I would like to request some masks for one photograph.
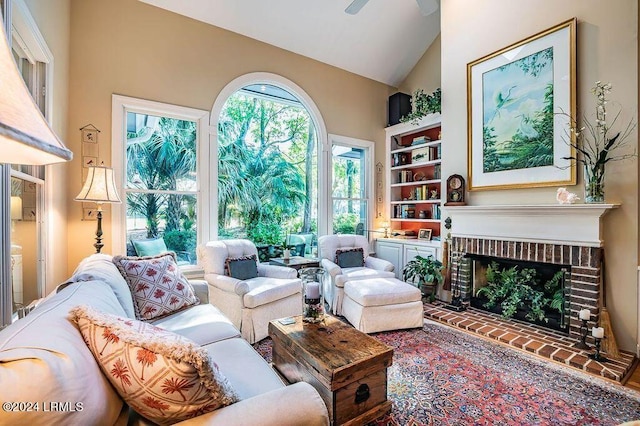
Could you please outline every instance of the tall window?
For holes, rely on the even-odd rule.
[[[187,267],[196,263],[195,249],[199,238],[198,232],[201,228],[200,219],[203,215],[202,190],[202,171],[207,168],[197,164],[201,157],[203,122],[207,112],[114,95],[114,126],[121,125],[113,144],[113,167],[117,174],[121,171],[122,180],[121,189],[124,200],[123,206],[114,205],[114,233],[124,237],[114,241],[118,252],[126,247],[128,255],[152,255],[169,250],[176,252],[179,265]]]
[[[331,148],[331,168],[332,174],[331,185],[333,233],[355,233],[368,236],[367,232],[370,228],[371,214],[371,160],[374,143],[332,135],[330,139],[332,143]]]
[[[309,114],[296,96],[278,86],[267,84],[251,84],[242,88],[228,98],[220,114],[218,128],[218,234],[220,238],[248,238],[258,245],[292,244],[305,241],[307,253],[311,252],[313,236],[317,234],[318,166],[318,151],[317,132]]]

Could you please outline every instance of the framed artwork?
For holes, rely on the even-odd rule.
[[[472,62],[467,65],[468,141],[468,190],[523,188],[565,185],[574,185],[576,181],[576,170],[571,161],[564,158],[575,155],[570,143],[570,116],[575,117],[576,105],[576,18],[569,20]]]
[[[98,158],[94,156],[86,156],[86,155],[82,157],[83,163],[83,167],[85,168],[89,167],[98,166]]]
[[[418,239],[427,240],[431,240],[432,236],[432,229],[419,229],[418,235]]]
[[[84,128],[81,130],[82,134],[82,142],[87,143],[91,143],[95,144],[98,143],[98,130],[96,129],[88,128]]]

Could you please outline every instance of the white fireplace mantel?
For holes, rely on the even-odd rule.
[[[603,245],[602,226],[601,217],[612,209],[618,208],[619,204],[554,204],[550,205],[492,205],[470,206],[443,206],[452,221],[452,236],[459,237],[498,239],[509,241],[524,241],[599,247]]]

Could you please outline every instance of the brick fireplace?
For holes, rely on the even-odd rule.
[[[578,312],[582,309],[589,309],[593,315],[589,327],[598,322],[598,309],[600,297],[600,283],[602,267],[602,248],[577,245],[567,245],[556,243],[530,242],[524,241],[509,241],[501,239],[496,239],[453,237],[451,246],[456,248],[460,259],[455,261],[452,265],[454,273],[452,281],[459,285],[463,300],[469,300],[471,287],[471,267],[472,263],[469,258],[461,256],[475,255],[490,256],[496,258],[530,262],[547,263],[556,265],[567,266],[566,283],[569,320],[569,334],[578,338],[580,334],[580,326],[581,322],[578,317]],[[459,270],[460,276],[455,276]],[[461,267],[458,269],[458,261]]]
[[[472,282],[472,258],[482,256],[542,264],[558,265],[566,269],[565,280],[565,311],[569,322],[568,333],[544,329],[538,326],[503,318],[499,315],[472,308],[462,312],[451,311],[438,304],[424,310],[428,317],[573,367],[617,381],[621,382],[629,372],[635,358],[633,354],[623,352],[621,358],[603,364],[589,358],[591,351],[578,349],[573,346],[580,338],[580,323],[578,312],[582,309],[589,309],[592,315],[588,325],[589,330],[598,323],[604,247],[602,236],[601,218],[607,211],[619,207],[612,204],[576,204],[572,205],[514,205],[492,206],[463,206],[447,207],[447,213],[452,219],[451,247],[454,252],[452,263],[452,285],[459,293],[463,300],[469,300]],[[594,343],[589,335],[587,343]]]

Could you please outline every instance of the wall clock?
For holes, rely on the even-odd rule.
[[[461,175],[455,174],[450,176],[447,180],[446,185],[446,200],[445,205],[466,205],[465,196],[465,180]]]

